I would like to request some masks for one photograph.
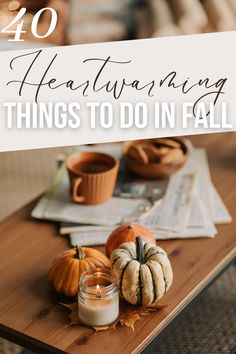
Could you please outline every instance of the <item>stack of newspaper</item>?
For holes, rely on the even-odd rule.
[[[212,183],[210,175],[206,153],[205,149],[194,149],[187,140],[189,148],[189,159],[181,169],[170,177],[169,181],[159,181],[129,180],[124,171],[120,171],[119,177],[113,198],[104,204],[95,206],[89,206],[76,204],[71,201],[69,193],[69,183],[66,168],[63,162],[48,190],[31,213],[34,218],[53,220],[61,222],[60,234],[69,234],[71,244],[90,245],[104,244],[110,234],[117,224],[124,222],[138,222],[151,229],[158,239],[188,238],[203,237],[215,237],[217,231],[214,224],[231,223],[231,217],[220,196]],[[113,154],[116,158],[121,158],[121,144],[102,144],[95,147],[79,147],[80,151],[90,149]]]

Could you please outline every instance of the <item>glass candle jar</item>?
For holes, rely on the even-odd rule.
[[[111,271],[106,269],[101,269],[99,268],[92,271],[89,271],[82,274],[80,279],[78,297],[78,312],[81,323],[91,326],[97,327],[102,326],[110,325],[118,318],[119,314],[119,295],[118,286],[115,277]]]

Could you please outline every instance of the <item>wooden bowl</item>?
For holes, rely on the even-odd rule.
[[[188,149],[186,145],[182,139],[178,138],[167,138],[177,142],[180,144],[184,155],[184,159],[180,163],[176,164],[171,163],[167,164],[156,162],[145,164],[140,163],[136,160],[127,155],[128,149],[133,145],[141,144],[150,142],[154,142],[157,138],[155,139],[150,139],[130,141],[123,143],[123,150],[124,160],[128,169],[132,172],[141,177],[149,179],[156,179],[167,178],[172,174],[180,169],[185,163],[188,157]]]

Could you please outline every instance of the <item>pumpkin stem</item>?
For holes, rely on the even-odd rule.
[[[137,236],[136,239],[136,249],[137,259],[142,265],[144,262],[144,255],[143,242],[140,236]]]
[[[78,244],[76,247],[76,258],[81,259],[85,258],[85,255],[82,249]]]

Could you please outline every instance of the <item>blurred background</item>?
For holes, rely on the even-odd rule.
[[[21,7],[27,7],[27,13],[24,17],[25,23],[25,29],[30,26],[33,14],[43,7],[51,7],[57,10],[58,16],[58,23],[56,29],[49,38],[37,40],[41,42],[47,41],[52,44],[61,45],[102,42],[131,39],[155,37],[181,35],[236,30],[236,0],[230,0],[114,0],[14,0],[8,1],[0,0],[0,29],[9,23],[14,18]],[[44,34],[47,30],[51,17],[49,12],[44,12],[40,19],[38,32]],[[30,30],[22,37],[33,42],[36,40],[32,35]]]

